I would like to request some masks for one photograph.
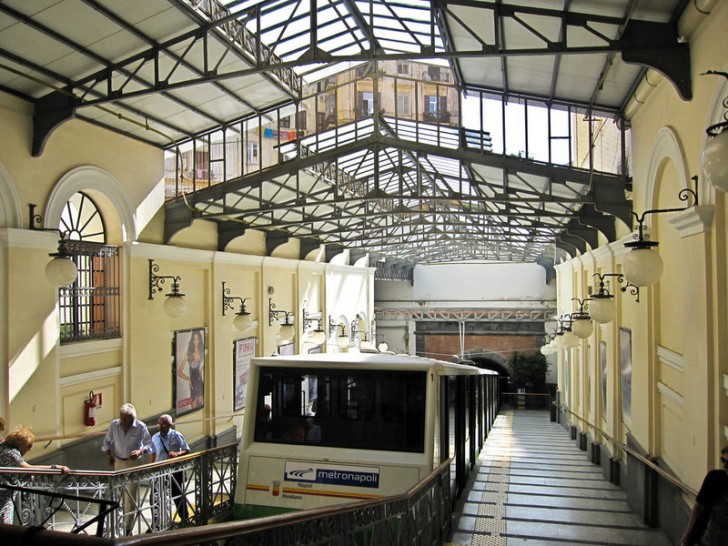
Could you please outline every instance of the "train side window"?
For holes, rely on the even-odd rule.
[[[339,383],[339,418],[350,420],[371,420],[374,416],[374,382],[370,379],[358,376],[344,376]]]

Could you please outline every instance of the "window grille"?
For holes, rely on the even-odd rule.
[[[73,256],[78,269],[77,279],[71,286],[59,288],[59,306],[61,330],[61,343],[65,343],[88,340],[117,338],[121,336],[121,277],[119,248],[100,244],[76,241],[68,241],[67,248]]]

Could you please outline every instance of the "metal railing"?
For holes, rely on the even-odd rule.
[[[252,546],[263,545],[330,546],[367,546],[442,545],[451,533],[452,500],[450,486],[450,461],[446,461],[418,484],[405,493],[373,501],[366,501],[243,521],[229,522],[201,527],[169,530],[164,532],[114,539],[85,536],[82,544],[90,546],[145,544],[181,546],[203,544],[207,546],[218,545]],[[67,535],[50,531],[39,530],[33,533],[32,544],[36,546],[54,546],[69,545]],[[15,526],[7,533],[12,544],[21,543],[23,530]]]
[[[549,394],[541,393],[527,393],[505,392],[501,394],[501,405],[506,408],[521,409],[531,409],[544,410],[548,409],[551,401],[551,397]]]
[[[684,493],[693,497],[697,496],[697,491],[660,466],[655,461],[655,457],[642,455],[637,451],[631,448],[588,420],[583,418],[564,406],[561,406],[562,411],[582,423],[587,429],[592,431],[595,442],[599,443],[602,438],[612,444],[615,455],[619,450],[627,455],[632,457],[639,461],[648,468],[655,472]]]
[[[204,525],[212,521],[228,517],[232,512],[237,470],[238,445],[230,444],[166,461],[120,471],[73,471],[67,476],[51,470],[0,468],[0,491],[9,490],[13,492],[13,505],[16,523],[25,526],[40,526],[52,530],[85,534],[95,531],[99,533],[99,526],[90,525],[102,519],[100,534],[106,538],[160,531],[180,527]]]

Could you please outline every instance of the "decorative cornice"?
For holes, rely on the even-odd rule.
[[[710,232],[714,213],[714,205],[700,205],[691,208],[669,219],[668,222],[676,228],[681,238],[685,238],[693,235]]]
[[[60,346],[59,353],[61,359],[68,358],[73,358],[110,352],[122,350],[122,338],[99,340],[65,344]]]
[[[22,229],[6,228],[0,229],[0,243],[5,247],[35,249],[53,251],[57,249],[60,235],[56,232],[50,231]]]

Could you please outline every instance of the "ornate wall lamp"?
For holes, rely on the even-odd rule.
[[[162,292],[163,289],[161,285],[165,283],[168,278],[172,280],[170,291],[167,295],[163,307],[166,315],[172,318],[176,318],[185,314],[187,308],[187,304],[184,298],[184,294],[180,293],[179,286],[180,276],[162,275],[156,275],[159,270],[159,265],[154,263],[153,259],[149,259],[149,292],[148,299],[153,299],[153,293]]]
[[[723,121],[706,128],[706,132],[709,138],[701,157],[701,165],[707,181],[716,188],[724,192],[728,192],[728,95],[722,99],[722,105],[724,109],[723,117]],[[728,73],[713,71],[708,71],[702,75],[721,75],[728,79]]]
[[[235,301],[239,301],[239,309],[235,314],[235,318],[233,321],[234,328],[239,331],[244,331],[252,329],[258,326],[257,320],[253,320],[251,313],[247,311],[245,303],[249,298],[244,298],[237,296],[230,296],[230,289],[226,287],[226,282],[222,280],[222,313],[224,317],[227,310],[235,310]]]
[[[659,254],[652,249],[660,244],[656,241],[650,241],[648,236],[644,235],[644,221],[646,215],[651,214],[682,211],[690,208],[690,196],[692,196],[693,202],[692,206],[698,206],[698,195],[697,191],[698,177],[694,175],[695,190],[683,189],[678,194],[679,200],[687,202],[686,206],[682,208],[656,209],[645,210],[641,215],[631,212],[637,223],[637,232],[633,237],[637,240],[624,244],[632,250],[625,256],[622,264],[624,277],[633,284],[639,287],[651,285],[658,281],[663,271],[663,261]]]
[[[314,322],[317,322],[316,327],[308,333],[309,341],[317,345],[322,345],[327,339],[326,333],[321,326],[321,322],[322,312],[312,312],[310,313],[304,308],[302,312],[302,320],[303,330],[306,331],[309,326]]]
[[[337,345],[342,348],[348,348],[349,344],[349,338],[346,333],[345,325],[342,323],[336,323],[333,318],[334,317],[329,316],[329,336],[336,331],[336,328],[339,328],[339,334],[337,337]]]
[[[76,280],[78,272],[77,266],[74,260],[74,255],[68,249],[70,238],[70,234],[57,228],[37,228],[36,225],[42,223],[42,217],[35,213],[36,204],[29,204],[30,230],[53,231],[59,233],[58,251],[48,255],[53,258],[47,265],[45,271],[46,277],[58,287],[62,287],[70,285]]]
[[[579,309],[570,315],[572,322],[571,328],[574,335],[580,339],[586,339],[593,333],[593,325],[590,314],[585,309],[585,300],[581,300],[577,298],[572,298],[572,301],[576,300],[579,304]]]
[[[608,277],[615,277],[618,284],[622,292],[626,292],[629,288],[631,294],[635,296],[638,303],[639,301],[639,288],[635,285],[625,279],[624,275],[615,273],[600,274],[596,273],[593,276],[598,278],[598,282],[596,282],[594,288],[596,291],[592,293],[592,287],[589,287],[589,309],[592,320],[598,323],[603,324],[609,323],[615,318],[616,312],[616,307],[614,301],[614,296],[610,292],[609,281],[604,279]]]
[[[269,298],[269,326],[273,326],[273,322],[277,320],[279,315],[284,315],[284,321],[280,326],[278,333],[282,343],[290,342],[295,337],[295,330],[293,324],[293,312],[282,310],[275,310],[276,305],[272,302],[272,298]]]
[[[382,340],[378,343],[377,348],[380,352],[387,352],[389,349],[388,345],[383,334],[377,334],[375,339],[380,339]]]
[[[555,346],[557,350],[576,348],[579,343],[579,339],[572,331],[572,324],[573,322],[570,314],[566,314],[556,320],[560,323],[555,333]]]
[[[549,342],[545,344],[540,348],[540,352],[545,356],[547,356],[556,353],[558,350],[556,342],[556,333],[554,332],[548,336]]]

